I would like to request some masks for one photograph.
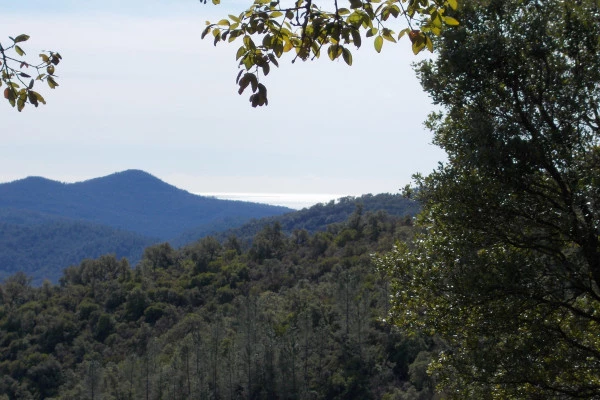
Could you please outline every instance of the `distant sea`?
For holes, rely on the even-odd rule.
[[[298,210],[310,207],[319,203],[327,203],[332,200],[336,200],[347,195],[335,194],[330,194],[282,193],[197,193],[197,195],[212,197],[219,199],[228,200],[246,201],[266,204],[283,206]]]

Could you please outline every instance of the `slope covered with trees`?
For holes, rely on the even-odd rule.
[[[203,230],[190,230],[170,243],[178,245],[188,243],[208,234],[214,235],[221,240],[225,240],[229,236],[234,235],[244,244],[250,244],[254,236],[267,225],[278,223],[284,233],[289,234],[298,229],[303,229],[310,233],[327,230],[329,225],[345,222],[354,212],[363,213],[386,213],[391,216],[411,218],[417,214],[420,208],[418,203],[399,194],[382,193],[376,195],[368,194],[357,197],[348,196],[326,203],[322,203],[297,211],[276,216],[252,220],[236,228],[209,231]]]
[[[302,229],[285,236],[279,224],[269,225],[257,234],[249,251],[241,251],[235,237],[222,244],[210,236],[177,251],[166,243],[147,248],[140,264],[133,271],[126,261],[108,255],[67,268],[58,286],[32,287],[24,274],[13,275],[0,286],[0,392],[9,398],[101,399],[144,398],[159,399],[220,398],[261,399],[432,399],[432,382],[425,372],[430,351],[436,348],[436,341],[403,336],[384,320],[389,306],[388,279],[374,268],[372,253],[388,251],[396,240],[408,240],[414,229],[402,218],[365,212],[314,236]]]
[[[45,279],[57,282],[62,270],[68,265],[77,264],[84,259],[111,253],[119,258],[126,257],[134,266],[140,259],[144,248],[151,244],[175,238],[184,232],[193,228],[201,236],[189,237],[188,242],[210,233],[238,226],[252,219],[293,211],[287,208],[254,203],[219,200],[212,198],[197,196],[172,186],[142,171],[132,170],[73,184],[65,184],[38,177],[32,177],[9,183],[0,184],[0,279],[19,271],[32,275],[37,286]]]
[[[0,209],[0,281],[18,271],[23,272],[32,277],[32,283],[38,287],[45,278],[56,283],[62,274],[62,270],[67,266],[80,263],[84,259],[98,257],[105,254],[113,254],[119,258],[125,257],[134,265],[140,260],[145,247],[160,241],[155,238],[150,238],[134,233],[92,223],[20,210]]]
[[[40,285],[45,278],[57,284],[64,267],[80,263],[83,259],[98,257],[105,254],[113,254],[119,259],[125,257],[133,267],[139,262],[145,247],[161,242],[161,240],[106,226],[32,211],[3,208],[0,212],[0,280],[20,270],[32,277],[34,286]],[[253,237],[267,225],[279,223],[284,233],[290,235],[294,230],[303,229],[310,233],[327,230],[328,225],[344,222],[359,206],[362,213],[371,212],[385,212],[393,216],[405,216],[410,219],[418,210],[418,204],[399,195],[380,194],[378,195],[365,195],[358,198],[349,197],[279,216],[256,219],[247,222],[247,217],[235,216],[190,230],[168,241],[172,247],[178,248],[208,235],[213,235],[222,242],[232,235],[237,237],[240,244],[246,251],[251,244]],[[46,180],[40,179],[43,184],[52,187],[62,184]]]

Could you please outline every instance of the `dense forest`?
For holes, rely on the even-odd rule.
[[[191,230],[169,242],[173,245],[183,245],[210,234],[222,240],[233,234],[245,244],[251,243],[256,234],[270,224],[278,223],[284,233],[291,234],[294,230],[301,229],[305,230],[309,233],[314,233],[326,230],[331,224],[345,222],[355,211],[358,206],[362,212],[384,212],[393,216],[415,216],[419,211],[420,207],[418,202],[407,198],[400,194],[381,193],[376,195],[368,194],[356,197],[352,196],[343,197],[326,203],[322,203],[297,211],[269,217],[255,219],[235,227],[221,230],[205,231]]]
[[[87,258],[94,258],[106,254],[114,254],[119,258],[126,257],[133,265],[139,261],[146,247],[159,242],[157,238],[150,238],[138,234],[88,222],[21,211],[17,213],[19,220],[15,221],[15,214],[4,208],[0,213],[0,281],[18,271],[24,272],[32,277],[34,285],[40,286],[45,278],[57,283],[65,266],[78,263]]]
[[[30,278],[20,272],[8,278],[0,287],[0,392],[8,399],[364,399],[432,399],[433,380],[425,372],[432,351],[441,345],[432,339],[404,336],[385,320],[389,305],[388,280],[374,267],[373,254],[389,251],[397,240],[406,241],[413,235],[412,217],[393,217],[384,212],[364,212],[359,206],[348,219],[314,235],[300,228],[286,236],[279,223],[268,224],[256,235],[250,248],[244,251],[235,235],[222,242],[210,236],[177,250],[165,243],[147,247],[140,263],[133,270],[126,260],[107,255],[67,268],[57,286],[46,281],[41,287],[32,287]]]

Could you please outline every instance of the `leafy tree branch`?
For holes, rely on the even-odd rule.
[[[373,46],[377,52],[381,52],[384,41],[395,43],[406,34],[409,38],[415,55],[425,49],[433,51],[432,38],[440,34],[445,26],[455,26],[460,24],[452,15],[458,8],[458,0],[346,0],[342,7],[337,0],[324,6],[320,0],[298,0],[294,2],[279,0],[255,0],[246,10],[238,15],[231,15],[214,23],[208,22],[201,37],[212,36],[215,45],[221,42],[232,42],[240,39],[242,43],[235,55],[241,69],[236,78],[240,95],[250,86],[252,93],[249,99],[253,107],[268,105],[267,90],[260,77],[268,76],[272,66],[279,67],[279,59],[287,53],[293,53],[292,63],[299,59],[303,61],[319,58],[324,49],[331,60],[343,59],[346,64],[352,65],[352,47],[359,48],[362,44],[362,37],[373,38]],[[213,4],[219,4],[220,0],[212,0]]]
[[[62,58],[59,53],[51,51],[45,51],[39,54],[42,61],[36,64],[29,61],[25,58],[26,53],[19,44],[27,41],[30,37],[24,33],[14,38],[9,37],[12,43],[7,46],[0,44],[0,86],[4,85],[6,86],[3,92],[4,97],[12,107],[16,106],[18,111],[22,111],[28,102],[38,108],[39,103],[46,104],[45,100],[39,92],[33,90],[36,81],[41,82],[45,81],[52,90],[59,85],[56,81],[55,68],[59,63]]]

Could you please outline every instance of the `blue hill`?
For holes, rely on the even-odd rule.
[[[0,185],[0,209],[7,208],[32,211],[95,223],[163,240],[167,240],[189,230],[202,228],[209,229],[213,224],[222,227],[224,221],[233,220],[240,224],[251,219],[284,214],[293,210],[287,208],[254,203],[222,200],[195,195],[166,183],[143,171],[137,170],[129,170],[77,183],[66,184],[39,177],[31,177]]]

